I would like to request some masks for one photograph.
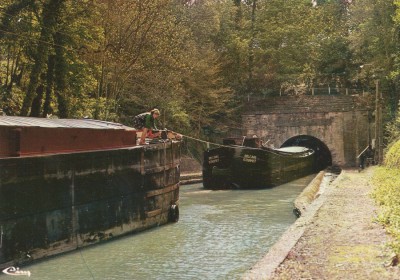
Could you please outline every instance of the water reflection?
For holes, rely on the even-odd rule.
[[[295,220],[292,210],[293,201],[306,185],[312,180],[313,176],[308,176],[293,182],[270,189],[245,191],[239,190],[211,191],[203,189],[201,183],[182,187],[180,198],[180,218],[179,222],[89,248],[70,253],[21,268],[31,272],[31,279],[178,279],[238,279],[255,263],[259,260]],[[0,279],[11,279],[12,276],[1,275]]]

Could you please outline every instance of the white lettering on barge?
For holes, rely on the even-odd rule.
[[[219,155],[214,155],[216,156],[210,156],[208,159],[208,163],[211,164],[219,162]]]
[[[256,155],[249,155],[245,154],[243,158],[243,161],[246,162],[255,163],[257,159]]]

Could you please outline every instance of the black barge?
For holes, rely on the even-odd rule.
[[[175,222],[179,219],[180,141],[173,139],[161,140],[150,145],[136,146],[136,130],[120,124],[93,120],[44,119],[20,117],[0,117],[0,267],[4,268],[13,265],[19,265],[50,256],[69,251],[170,222]]]
[[[315,165],[315,154],[313,150],[303,147],[289,147],[278,149],[274,149],[263,147],[259,139],[247,137],[249,138],[230,138],[224,139],[223,145],[214,149],[210,149],[204,152],[203,171],[203,186],[207,189],[233,189],[237,188],[244,189],[269,188],[315,173],[317,169]]]

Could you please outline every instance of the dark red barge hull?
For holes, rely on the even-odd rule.
[[[178,203],[179,198],[180,162],[180,142],[174,140],[143,146],[136,146],[136,131],[121,125],[90,120],[53,120],[13,117],[0,117],[0,269],[12,265],[19,265],[107,240],[177,220],[179,216]]]
[[[0,157],[39,155],[55,153],[63,153],[121,148],[126,147],[131,147],[136,145],[136,130],[120,124],[87,119],[81,120],[49,119],[16,117],[0,117]]]

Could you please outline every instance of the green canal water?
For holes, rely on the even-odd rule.
[[[20,270],[30,271],[32,280],[77,279],[163,279],[238,279],[262,257],[296,219],[293,213],[293,201],[314,177],[313,175],[271,189],[253,190],[234,190],[214,191],[204,190],[201,184],[182,186],[180,193],[180,222],[155,228],[138,234],[132,235],[109,242],[48,259],[28,266],[20,267]],[[15,277],[2,274],[0,279],[15,279]],[[19,275],[18,279],[28,278]]]

